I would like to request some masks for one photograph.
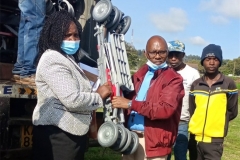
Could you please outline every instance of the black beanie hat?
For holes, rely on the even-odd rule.
[[[201,61],[201,65],[203,65],[203,63],[204,59],[211,56],[215,56],[219,61],[220,62],[220,66],[221,66],[222,60],[222,53],[221,46],[213,44],[210,44],[204,48],[202,52]]]

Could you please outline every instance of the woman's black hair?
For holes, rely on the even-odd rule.
[[[79,34],[79,35],[81,38],[82,28],[79,22],[69,13],[65,10],[62,10],[60,11],[55,12],[49,16],[46,20],[42,30],[40,36],[38,44],[39,52],[39,56],[38,60],[39,60],[43,53],[48,49],[56,50],[57,51],[61,53],[63,53],[63,51],[61,49],[61,44],[69,28],[71,22],[74,22],[77,27]]]

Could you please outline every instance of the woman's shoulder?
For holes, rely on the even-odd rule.
[[[41,57],[41,58],[39,62],[39,63],[46,62],[44,63],[59,62],[63,61],[67,58],[60,53],[60,52],[53,50],[49,49],[45,51]]]
[[[54,50],[46,50],[41,57],[38,63],[38,68],[41,68],[41,70],[45,70],[49,68],[49,67],[56,66],[63,66],[67,64],[65,62],[67,58],[60,53]]]
[[[47,50],[43,53],[41,58],[46,58],[44,59],[49,58],[54,59],[64,57],[60,52],[53,50],[49,49]]]

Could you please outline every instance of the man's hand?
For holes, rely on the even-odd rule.
[[[115,108],[119,108],[128,109],[128,104],[130,100],[120,96],[114,96],[112,100],[112,107]]]
[[[112,92],[112,91],[111,87],[108,82],[104,83],[101,87],[100,85],[99,88],[95,91],[102,97],[100,98],[105,99],[110,96],[111,96]]]

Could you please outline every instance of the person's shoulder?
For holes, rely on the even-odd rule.
[[[186,68],[185,66],[186,70],[190,71],[194,73],[198,73],[199,74],[198,70],[192,67],[187,64],[186,63]]]
[[[133,77],[137,77],[143,74],[144,73],[146,73],[148,69],[148,66],[145,64],[139,68],[133,75]]]
[[[57,51],[49,49],[45,51],[42,55],[42,57],[47,58],[51,58],[52,57],[57,58],[62,56],[62,54]],[[55,56],[57,57],[54,57]]]
[[[49,67],[54,65],[55,66],[63,66],[67,65],[66,61],[66,57],[64,56],[60,53],[54,50],[51,50],[49,49],[45,51],[41,57],[38,64],[38,68],[42,68],[45,69]]]
[[[236,91],[237,89],[238,91],[237,86],[235,82],[232,78],[222,74],[223,78],[223,83],[229,88],[227,89],[234,90]]]
[[[165,70],[166,77],[167,76],[169,76],[169,78],[176,77],[183,77],[172,68],[171,67],[167,67]]]
[[[178,75],[178,73],[171,67],[167,67],[165,70],[166,72]]]
[[[224,80],[235,82],[234,81],[232,78],[221,73],[222,77],[223,75]]]
[[[232,78],[222,74],[224,81],[230,84],[235,84],[235,82]]]
[[[192,85],[194,86],[198,84],[202,81],[203,77],[201,77],[197,78],[197,79],[193,81]]]
[[[42,60],[43,61],[47,61],[52,62],[59,61],[65,59],[65,58],[62,54],[57,51],[49,49],[47,50],[42,54],[40,62]]]

